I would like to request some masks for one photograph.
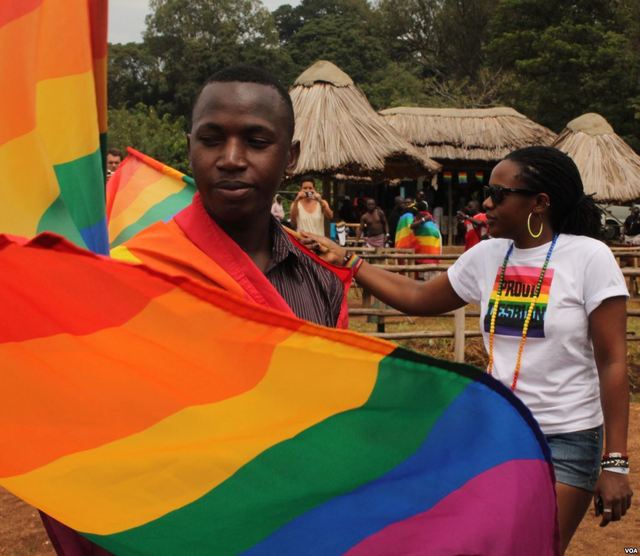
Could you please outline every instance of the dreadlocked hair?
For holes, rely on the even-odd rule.
[[[537,192],[546,193],[550,199],[550,223],[555,232],[586,236],[598,238],[602,232],[601,215],[592,195],[586,195],[578,168],[569,156],[556,148],[543,146],[518,149],[504,158],[517,164],[520,168],[519,177],[527,188]]]

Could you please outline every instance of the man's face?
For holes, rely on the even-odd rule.
[[[371,213],[375,210],[376,206],[375,200],[371,199],[368,199],[366,203],[366,208],[369,213]]]
[[[107,165],[107,170],[111,173],[115,172],[119,165],[121,161],[121,157],[119,156],[108,153],[106,161]]]
[[[194,178],[206,209],[219,223],[233,225],[252,220],[257,217],[268,218],[273,197],[286,170],[295,166],[299,150],[298,142],[292,145],[289,135],[286,106],[276,90],[270,86],[253,83],[229,82],[214,82],[204,88],[194,108],[192,129],[189,135],[189,159]]]

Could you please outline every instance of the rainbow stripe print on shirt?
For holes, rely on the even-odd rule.
[[[540,267],[516,266],[505,269],[504,285],[496,319],[496,334],[507,336],[521,336],[525,319],[534,295],[536,285],[541,272]],[[547,268],[543,281],[538,300],[534,308],[527,336],[537,338],[544,338],[544,320],[548,303],[550,288],[553,280],[554,270]],[[500,283],[501,268],[497,272],[484,321],[484,331],[489,333],[492,313]]]

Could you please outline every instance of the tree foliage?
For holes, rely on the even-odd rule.
[[[160,116],[155,108],[140,103],[130,108],[113,108],[109,110],[109,145],[122,149],[131,146],[160,161],[188,174],[189,168],[187,156],[186,121],[183,117],[174,118],[167,113]]]
[[[558,132],[571,119],[589,110],[601,113],[635,148],[640,148],[640,0],[302,0],[297,6],[282,5],[270,14],[259,0],[152,0],[143,43],[111,45],[109,68],[110,105],[123,123],[125,111],[131,112],[132,122],[146,112],[164,130],[188,117],[193,96],[207,76],[228,65],[243,62],[266,68],[287,84],[318,59],[328,59],[346,71],[365,92],[375,109],[401,105],[468,107],[509,105]],[[154,107],[154,113],[139,104]]]

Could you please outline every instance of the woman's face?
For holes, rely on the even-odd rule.
[[[304,192],[311,192],[315,193],[315,188],[313,182],[309,181],[304,181],[301,186],[301,190]]]
[[[495,237],[516,239],[527,233],[527,219],[536,203],[536,195],[522,194],[513,191],[505,191],[501,192],[504,197],[498,204],[491,197],[487,197],[483,203],[486,213],[490,236]],[[490,176],[489,185],[493,186],[526,191],[527,187],[519,177],[520,169],[519,165],[509,160],[503,160],[495,166]]]

